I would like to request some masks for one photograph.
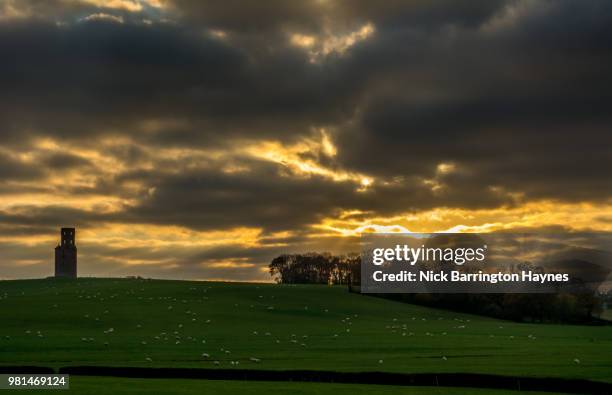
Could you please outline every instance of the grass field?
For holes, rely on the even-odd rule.
[[[285,394],[298,395],[302,394],[335,395],[369,395],[376,394],[385,395],[390,394],[417,395],[519,395],[548,395],[553,393],[535,392],[519,392],[485,389],[420,387],[406,387],[371,385],[306,383],[291,383],[201,380],[120,379],[114,378],[82,377],[71,377],[70,393],[76,394],[93,395],[113,393],[113,395],[132,394],[154,394],[158,395],[173,394],[208,394],[212,393],[224,395],[243,394],[247,395],[264,394],[268,395]],[[40,390],[24,391],[20,389],[19,394],[40,394]]]
[[[399,303],[350,293],[343,287],[316,286],[115,279],[80,279],[76,281],[49,280],[0,281],[0,365],[31,365],[55,367],[75,365],[282,369],[314,369],[341,371],[435,372],[464,372],[546,377],[585,378],[612,382],[612,327],[520,324]],[[95,385],[90,381],[78,377],[79,386]]]
[[[546,395],[552,393],[540,392],[518,392],[484,389],[462,388],[410,387],[403,387],[376,385],[300,383],[249,382],[245,381],[195,380],[124,379],[91,377],[71,377],[70,382],[70,393],[76,394],[93,395],[113,393],[113,395],[132,394],[154,394],[158,395],[173,394],[218,394],[225,395],[242,394],[246,395],[257,394],[291,394],[298,395],[302,394],[365,395],[377,394],[430,395],[450,394],[455,395],[505,395],[509,394],[536,395]],[[19,394],[40,394],[40,390],[32,390],[30,391],[19,391]]]

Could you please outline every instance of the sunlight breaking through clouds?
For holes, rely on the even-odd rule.
[[[59,226],[76,226],[86,275],[140,275],[194,278],[270,279],[264,268],[278,254],[310,251],[351,252],[361,232],[481,232],[523,229],[612,230],[610,163],[610,105],[609,50],[612,3],[604,0],[543,2],[529,0],[476,3],[468,7],[455,2],[354,2],[328,1],[245,3],[180,0],[0,0],[0,50],[9,62],[0,62],[0,245],[3,269],[18,276],[47,275]]]
[[[288,145],[284,145],[278,142],[270,141],[252,144],[244,149],[246,153],[255,157],[276,163],[284,167],[297,176],[309,176],[313,175],[320,176],[327,178],[336,182],[351,182],[358,185],[357,190],[361,192],[365,191],[375,182],[374,178],[357,172],[352,172],[324,165],[315,159],[317,155],[322,155],[331,158],[337,155],[337,148],[333,143],[330,137],[324,130],[319,130],[320,135],[318,139],[310,138],[304,139],[294,144]],[[310,154],[315,158],[309,157]]]
[[[518,229],[526,230],[550,227],[559,229],[563,228],[570,231],[612,231],[612,222],[607,218],[612,218],[612,202],[605,204],[569,203],[565,204],[549,201],[527,203],[514,207],[504,207],[493,209],[470,210],[454,208],[440,208],[413,213],[402,214],[388,217],[381,217],[373,213],[357,211],[342,213],[336,218],[326,218],[319,224],[313,225],[313,228],[323,231],[329,236],[358,236],[362,233],[372,232],[379,233],[413,232],[426,233],[453,233],[457,232],[480,233]],[[579,219],[576,215],[577,211],[581,213]]]
[[[327,29],[325,33],[317,36],[308,34],[294,33],[290,35],[290,41],[292,45],[303,49],[309,54],[309,58],[312,63],[318,62],[328,55],[333,54],[343,55],[348,49],[358,43],[367,39],[375,33],[375,26],[371,23],[366,23],[356,30],[345,34],[335,33],[331,29]]]
[[[122,10],[132,12],[139,12],[143,10],[143,6],[147,6],[157,8],[161,8],[163,3],[159,0],[71,0],[74,2],[79,2],[92,5],[101,8],[106,8]]]

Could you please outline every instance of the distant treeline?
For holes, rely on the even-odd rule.
[[[410,303],[518,321],[588,323],[599,322],[595,317],[601,313],[603,302],[603,296],[587,292],[572,294],[565,293],[551,294],[378,294],[374,296]],[[285,254],[273,259],[269,265],[269,273],[278,283],[287,284],[347,284],[352,291],[359,290],[361,272],[360,255],[356,253],[338,256],[327,253],[310,252],[302,254]]]
[[[573,294],[559,293],[557,294],[381,294],[375,295],[385,298],[404,302],[457,311],[522,322],[573,323],[579,324],[586,323],[605,323],[597,317],[601,314],[603,305],[601,296],[591,293],[579,293]]]
[[[301,254],[285,254],[273,259],[269,266],[270,275],[279,283],[288,284],[349,284],[351,281],[351,275],[355,275],[358,271],[360,267],[360,258],[359,254],[351,254],[339,256],[335,256],[329,253],[319,253],[312,252]]]

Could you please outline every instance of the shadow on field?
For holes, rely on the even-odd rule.
[[[428,386],[503,389],[525,391],[544,391],[583,394],[612,394],[612,383],[608,383],[578,379],[524,377],[462,373],[425,373],[411,374],[380,372],[344,372],[301,370],[278,371],[270,370],[235,369],[160,368],[130,367],[73,366],[59,368],[58,373],[80,376],[98,376],[136,378],[195,379],[222,380],[313,382],[328,383],[365,384],[410,386]],[[11,367],[0,367],[0,373],[36,373],[45,374],[54,373],[52,368],[25,366],[15,366]]]
[[[48,367],[30,366],[0,366],[0,374],[44,374],[54,374],[57,372],[52,368]]]

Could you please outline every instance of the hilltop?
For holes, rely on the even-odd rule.
[[[0,365],[30,365],[56,367],[75,365],[224,368],[288,370],[299,369],[346,371],[425,372],[463,372],[546,377],[571,377],[612,381],[612,331],[607,327],[521,324],[401,303],[349,293],[342,287],[314,285],[288,285],[127,279],[92,279],[64,280],[47,279],[39,280],[0,281]]]

